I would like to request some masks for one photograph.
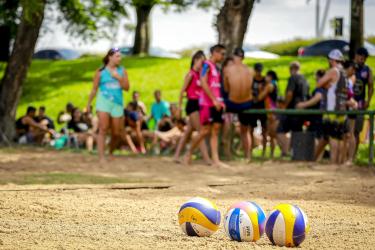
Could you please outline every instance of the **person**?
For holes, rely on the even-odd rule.
[[[265,78],[262,74],[263,68],[263,64],[259,63],[255,63],[254,68],[255,74],[253,78],[252,92],[253,96],[253,108],[256,109],[265,109],[265,105],[264,100],[257,99],[259,98],[258,97],[259,93],[263,91],[265,86]],[[266,126],[267,119],[267,115],[265,114],[252,114],[250,117],[250,132],[252,141],[254,141],[254,130],[257,126],[258,121],[259,121],[261,125],[262,141],[262,157],[264,157],[265,156],[267,140],[267,124]]]
[[[355,161],[356,146],[352,145],[356,145],[355,128],[356,121],[357,116],[353,115],[347,115],[347,122],[348,130],[344,138],[344,155],[347,166],[351,164]],[[355,102],[354,95],[354,84],[356,81],[356,66],[354,61],[347,61],[343,64],[347,80],[348,98],[349,99],[347,105],[350,110],[358,110],[358,104],[356,100]]]
[[[93,150],[95,139],[93,134],[91,133],[90,128],[91,124],[87,123],[88,122],[84,120],[82,113],[79,108],[74,107],[71,115],[72,119],[68,122],[68,126],[67,128],[73,132],[71,136],[73,138],[75,143],[74,143],[77,148],[83,144],[90,153]]]
[[[211,157],[214,166],[221,167],[225,167],[226,165],[220,161],[218,153],[218,137],[221,126],[223,122],[223,111],[225,108],[221,92],[221,76],[216,64],[220,63],[224,60],[225,54],[225,47],[219,44],[210,48],[211,58],[204,62],[201,73],[201,79],[202,93],[199,100],[200,108],[200,119],[201,125],[198,137],[193,141],[191,146],[185,157],[185,162],[190,163],[193,152],[198,147],[202,140],[210,135]]]
[[[35,121],[36,108],[32,106],[28,106],[27,110],[25,115],[16,120],[15,126],[16,130],[16,134],[18,143],[23,144],[31,143],[42,144],[44,138],[46,134],[56,135],[54,129],[50,129],[45,125],[41,124]]]
[[[159,125],[159,123],[162,119],[165,116],[170,117],[171,115],[170,109],[170,105],[168,102],[161,99],[161,92],[160,90],[156,90],[154,93],[155,101],[152,105],[151,110],[151,119],[154,119],[155,122],[154,129],[158,129]]]
[[[40,106],[38,110],[38,114],[35,118],[35,121],[39,123],[45,124],[48,127],[46,128],[53,129],[54,131],[55,127],[53,120],[50,118],[45,114],[46,110],[45,106]]]
[[[200,77],[200,72],[202,68],[203,63],[206,59],[205,55],[203,51],[199,50],[193,55],[190,66],[190,71],[186,74],[182,88],[181,88],[178,105],[178,110],[181,111],[182,103],[185,94],[186,92],[187,102],[185,109],[186,115],[189,117],[187,126],[176,148],[174,156],[174,161],[180,164],[180,159],[179,159],[181,152],[187,141],[191,136],[193,131],[199,131],[200,127],[199,112],[199,98],[201,94]],[[203,159],[209,165],[211,161],[208,152],[206,144],[203,140],[200,144],[200,149]],[[181,114],[178,115],[181,117]]]
[[[263,100],[265,104],[265,108],[268,110],[273,110],[277,108],[278,90],[277,85],[278,77],[275,71],[271,70],[267,72],[265,79],[265,85],[263,91],[259,92],[258,100]],[[269,113],[267,115],[266,129],[267,127],[267,134],[270,138],[270,142],[271,150],[270,155],[273,160],[276,143],[276,133],[278,122],[275,114]]]
[[[368,109],[372,99],[374,89],[373,85],[374,85],[373,73],[370,67],[366,65],[366,61],[369,55],[369,54],[366,48],[359,48],[356,52],[354,59],[356,66],[356,80],[353,87],[354,96],[354,100],[358,103],[358,110],[366,110]],[[363,129],[364,121],[364,116],[359,114],[356,118],[355,127],[355,131],[356,147],[355,154],[358,149],[359,141],[359,135]]]
[[[309,87],[307,82],[304,76],[300,72],[300,63],[296,61],[291,63],[289,68],[291,77],[288,80],[285,97],[285,105],[284,103],[286,109],[295,109],[297,104],[300,102],[306,101],[308,99]],[[281,115],[277,129],[277,141],[281,148],[282,156],[285,156],[289,154],[290,141],[286,135],[289,131],[296,132],[302,131],[303,124],[304,122],[304,118],[300,116],[286,115]]]
[[[61,124],[65,124],[65,125],[72,119],[71,114],[74,107],[74,105],[70,102],[69,102],[66,104],[65,111],[60,111],[57,118],[57,123],[61,125]]]
[[[129,89],[129,82],[128,75],[125,69],[120,65],[121,61],[121,54],[119,48],[111,48],[103,59],[104,66],[96,71],[93,82],[93,86],[89,98],[87,105],[87,110],[90,112],[91,103],[97,94],[96,109],[98,114],[99,124],[99,131],[97,143],[100,162],[105,163],[105,141],[108,129],[111,128],[111,132],[110,155],[112,155],[119,141],[123,127],[123,90],[128,91]],[[97,93],[99,88],[99,93]]]
[[[140,101],[140,93],[137,91],[133,91],[132,98],[132,102],[129,103],[132,104],[138,112],[140,112],[142,116],[146,116],[147,112],[147,108],[144,102]]]
[[[125,128],[131,128],[129,129],[133,131],[130,131],[130,135],[128,135],[128,131],[125,130],[123,133],[123,137],[128,144],[131,150],[135,153],[139,151],[139,152],[143,154],[146,154],[146,150],[145,141],[142,132],[142,116],[141,112],[137,112],[137,104],[133,102],[130,102],[124,111],[125,119]],[[139,145],[139,150],[138,149],[134,150],[134,143],[129,139],[132,137],[128,137],[132,134],[131,132],[134,132],[137,143],[138,147]]]
[[[315,115],[310,116],[309,120],[310,124],[308,131],[314,133],[314,137],[315,137],[317,141],[314,154],[314,160],[318,160],[324,150],[325,146],[328,144],[328,140],[327,136],[323,132],[323,118],[321,114]],[[326,89],[321,87],[316,87],[312,93],[311,98],[303,102],[299,102],[296,106],[297,109],[308,109],[325,110],[326,104]],[[316,85],[318,85],[320,79],[325,75],[326,71],[324,69],[320,69],[316,71],[315,76]]]
[[[224,91],[229,95],[225,103],[227,112],[238,114],[238,118],[240,123],[240,130],[244,154],[247,160],[251,161],[251,138],[249,132],[249,126],[251,123],[251,115],[244,112],[252,107],[253,94],[252,96],[253,72],[243,63],[244,55],[244,51],[240,48],[235,48],[233,55],[233,64],[226,66],[224,70]]]
[[[347,108],[348,95],[347,97],[347,80],[343,68],[342,63],[344,59],[343,55],[340,50],[334,48],[328,55],[328,60],[330,68],[326,73],[319,81],[317,87],[322,87],[327,89],[326,110],[329,111],[345,111]],[[343,153],[344,147],[343,138],[346,131],[345,125],[346,115],[327,114],[323,114],[323,125],[324,133],[329,136],[330,154],[331,163],[338,164],[342,164],[344,157]]]

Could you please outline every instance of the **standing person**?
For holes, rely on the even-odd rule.
[[[211,157],[214,165],[218,167],[225,167],[226,165],[220,161],[218,153],[218,136],[223,120],[223,111],[225,107],[221,92],[221,76],[216,64],[220,63],[224,60],[225,54],[225,47],[219,44],[214,46],[210,50],[211,56],[209,60],[205,61],[202,68],[201,77],[202,94],[201,94],[199,103],[200,105],[200,116],[201,128],[198,137],[193,142],[190,149],[185,158],[186,163],[190,163],[192,154],[204,138],[208,137],[211,133],[210,141],[211,149]]]
[[[319,114],[320,115],[313,115],[309,116],[310,125],[308,131],[313,133],[317,141],[314,154],[314,159],[317,160],[319,159],[329,141],[327,136],[323,132],[323,116]],[[313,91],[310,99],[303,102],[298,103],[296,106],[297,109],[305,109],[326,110],[326,100],[327,94],[326,96],[327,89],[320,87],[316,87]],[[324,76],[326,72],[323,68],[319,70],[317,70],[315,74],[316,86],[318,85],[320,79]]]
[[[185,146],[186,142],[191,135],[194,130],[199,131],[200,127],[199,112],[199,99],[201,92],[201,88],[199,80],[200,78],[200,72],[202,68],[203,63],[206,59],[204,52],[200,50],[195,53],[192,58],[190,70],[185,77],[184,84],[181,90],[179,99],[178,108],[181,112],[182,102],[183,98],[186,92],[187,101],[186,108],[185,107],[186,114],[189,118],[187,127],[184,131],[183,135],[180,139],[176,149],[174,157],[174,161],[180,163],[179,158],[183,147]],[[211,161],[209,157],[207,148],[206,144],[203,140],[200,144],[200,148],[203,158],[206,163],[210,164]]]
[[[159,123],[162,119],[164,116],[171,117],[170,106],[169,102],[162,100],[161,96],[162,98],[161,92],[160,90],[156,90],[154,93],[155,101],[152,105],[151,110],[151,119],[154,119],[155,123],[154,126],[154,130],[158,130],[159,124]]]
[[[347,109],[347,103],[348,99],[347,92],[347,80],[343,68],[342,63],[344,59],[340,50],[334,49],[328,55],[328,60],[330,68],[322,78],[318,81],[318,87],[322,87],[327,89],[327,94],[326,111],[343,111]],[[329,139],[331,163],[339,164],[343,162],[344,157],[343,153],[344,147],[343,139],[345,132],[345,125],[346,115],[324,114],[323,117],[323,125],[324,133],[328,135]]]
[[[278,90],[277,85],[278,77],[275,71],[271,70],[267,72],[265,79],[265,86],[262,92],[261,91],[258,97],[258,100],[264,100],[266,110],[273,110],[277,108],[277,98]],[[267,134],[270,138],[271,153],[271,158],[274,159],[274,153],[277,140],[276,137],[276,133],[278,122],[275,114],[269,113],[267,115],[267,121],[266,125],[267,129]]]
[[[300,63],[296,61],[290,64],[290,76],[286,90],[285,101],[285,109],[295,109],[297,104],[300,102],[306,101],[308,99],[309,87],[307,82],[304,76],[300,72]],[[289,131],[296,132],[302,131],[304,121],[303,117],[296,115],[297,116],[289,115],[281,115],[277,129],[277,140],[282,152],[282,156],[285,156],[289,154],[290,141],[286,135]]]
[[[252,92],[253,96],[253,108],[256,109],[265,109],[265,105],[264,100],[262,100],[258,99],[260,93],[264,90],[265,84],[265,78],[262,74],[263,68],[263,64],[257,62],[254,66],[255,74],[253,78]],[[262,157],[266,156],[265,155],[266,148],[267,142],[267,124],[266,126],[267,119],[267,115],[265,114],[252,114],[250,118],[250,132],[252,141],[254,142],[254,130],[257,126],[257,124],[258,120],[259,120],[261,124],[262,134],[262,147],[263,145],[262,153]]]
[[[354,61],[356,65],[356,80],[353,87],[355,101],[358,103],[358,110],[368,110],[373,94],[373,90],[374,92],[373,86],[374,80],[372,71],[368,65],[366,65],[366,61],[369,55],[369,54],[366,48],[359,48],[356,52],[355,56]],[[356,151],[357,151],[359,143],[359,135],[363,129],[364,121],[364,116],[359,114],[356,118],[355,127]]]
[[[239,119],[240,124],[241,138],[244,151],[245,158],[249,161],[251,160],[251,137],[249,133],[249,126],[251,123],[251,115],[244,112],[251,108],[252,104],[253,94],[252,96],[253,73],[243,62],[244,56],[244,51],[240,48],[236,48],[233,55],[233,63],[229,65],[224,68],[224,91],[229,94],[226,100],[226,111],[237,114]]]
[[[125,69],[120,65],[121,61],[121,54],[119,48],[114,48],[109,50],[105,57],[103,59],[104,66],[96,71],[93,82],[93,87],[91,91],[87,105],[87,111],[90,112],[91,103],[95,96],[97,95],[96,108],[99,120],[98,149],[101,164],[105,162],[105,140],[108,128],[111,127],[111,132],[110,155],[112,155],[114,150],[115,150],[120,139],[123,127],[123,90],[128,91],[129,89],[129,84],[128,75]],[[97,94],[99,88],[99,93]]]

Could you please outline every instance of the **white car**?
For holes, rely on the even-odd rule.
[[[247,45],[243,48],[245,52],[245,58],[264,59],[276,59],[280,58],[280,56],[274,53],[269,52],[260,50],[260,49],[254,46],[248,45]]]

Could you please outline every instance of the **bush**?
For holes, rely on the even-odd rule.
[[[307,39],[295,38],[297,39],[285,41],[272,43],[262,46],[261,49],[267,51],[281,55],[290,56],[296,56],[298,53],[298,49],[301,47],[305,47],[310,45],[320,40],[316,39]]]
[[[372,44],[375,44],[375,35],[371,36],[370,36],[366,38],[366,42],[367,41]]]

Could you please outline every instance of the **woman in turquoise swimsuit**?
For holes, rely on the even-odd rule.
[[[123,90],[128,91],[129,89],[129,82],[127,73],[124,68],[120,66],[121,60],[121,54],[118,48],[110,49],[103,60],[104,66],[96,71],[93,82],[93,87],[90,94],[87,107],[89,111],[91,103],[95,96],[97,97],[96,108],[99,120],[99,133],[97,141],[99,157],[101,163],[105,162],[105,140],[108,128],[111,127],[111,132],[110,155],[111,155],[117,146],[120,139],[123,125]]]

